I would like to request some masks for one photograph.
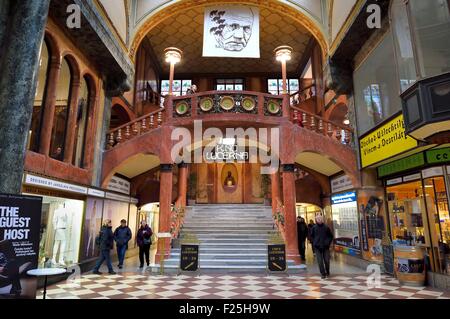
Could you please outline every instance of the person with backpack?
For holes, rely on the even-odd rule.
[[[141,220],[141,225],[138,231],[137,236],[137,244],[139,248],[139,253],[140,267],[138,268],[143,268],[144,264],[144,253],[147,265],[148,266],[150,265],[149,256],[150,247],[152,243],[151,238],[153,234],[152,230],[151,229],[147,224],[145,220]]]
[[[116,246],[119,263],[117,267],[122,270],[125,257],[126,251],[128,248],[128,243],[131,239],[132,238],[132,234],[131,230],[127,225],[127,221],[124,219],[121,220],[121,225],[115,229],[114,234],[114,241],[116,242]]]
[[[317,259],[322,277],[322,279],[329,277],[330,273],[330,246],[332,242],[334,237],[329,227],[323,223],[323,215],[316,215],[316,225],[313,226],[311,234],[313,246]]]
[[[104,222],[99,234],[96,239],[96,243],[99,247],[100,251],[100,255],[98,260],[93,270],[93,274],[103,274],[98,270],[105,260],[110,274],[116,274],[112,266],[111,261],[110,252],[113,248],[114,242],[114,236],[112,230],[111,220],[107,219]]]

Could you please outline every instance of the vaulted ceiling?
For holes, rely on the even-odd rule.
[[[275,60],[273,50],[279,45],[288,45],[294,48],[292,62],[288,64],[288,72],[298,72],[299,64],[312,36],[305,28],[291,19],[263,8],[260,12],[260,37],[261,59],[218,58],[202,57],[203,43],[204,8],[195,8],[169,18],[150,31],[148,38],[164,72],[168,73],[168,66],[164,61],[163,50],[168,47],[174,46],[183,50],[183,58],[181,63],[176,66],[176,73],[245,73],[249,72],[256,73],[275,73],[280,72],[280,65]]]

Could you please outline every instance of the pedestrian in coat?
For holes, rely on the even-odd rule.
[[[301,260],[305,261],[306,260],[305,255],[306,244],[306,240],[308,236],[308,227],[305,221],[302,217],[297,217],[297,226],[298,246],[299,252],[301,259]]]
[[[139,248],[139,252],[140,268],[143,268],[144,264],[144,256],[145,254],[145,259],[148,267],[150,265],[149,256],[150,247],[152,243],[151,238],[151,237],[153,233],[151,229],[147,224],[145,220],[143,220],[139,229],[137,235],[137,244]]]
[[[121,226],[117,227],[114,233],[114,239],[116,243],[117,253],[119,261],[118,268],[122,270],[125,257],[126,251],[128,248],[128,243],[131,239],[132,238],[132,234],[131,230],[127,225],[127,221],[124,219],[121,220]]]
[[[101,229],[98,237],[96,241],[99,247],[100,251],[100,255],[98,260],[93,270],[93,274],[100,274],[102,273],[98,270],[105,260],[110,274],[116,274],[112,266],[111,261],[110,252],[113,248],[114,242],[114,236],[112,230],[111,220],[105,220]]]
[[[313,245],[319,266],[320,271],[323,279],[329,277],[330,273],[330,246],[333,240],[333,235],[329,227],[325,224],[324,224],[322,215],[316,215],[316,225],[312,229],[311,236]]]

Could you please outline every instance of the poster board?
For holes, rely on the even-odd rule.
[[[7,298],[36,299],[37,279],[26,275],[26,271],[37,268],[38,264],[41,220],[42,197],[5,194],[0,194],[0,274],[1,278],[0,283],[0,299]]]
[[[181,245],[180,266],[180,270],[183,271],[197,271],[199,267],[198,263],[199,259],[199,245],[191,245],[183,244]]]
[[[286,262],[286,249],[284,244],[277,244],[275,245],[268,245],[268,267],[269,271],[276,272],[282,272],[286,271],[287,267]]]

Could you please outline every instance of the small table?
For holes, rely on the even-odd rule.
[[[34,269],[27,271],[27,274],[31,276],[37,276],[35,277],[45,276],[44,288],[43,299],[46,299],[47,286],[47,282],[48,276],[54,276],[63,274],[67,272],[67,270],[62,268],[43,268],[41,269]]]

